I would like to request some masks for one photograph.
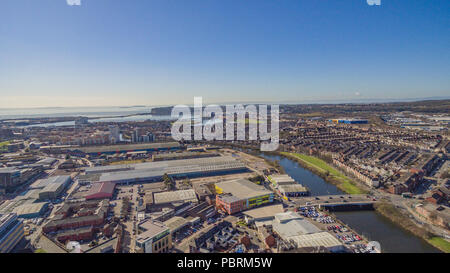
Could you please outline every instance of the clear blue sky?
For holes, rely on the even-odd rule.
[[[304,102],[318,100],[387,99],[450,96],[450,0],[381,0],[381,6],[369,6],[365,0],[92,0],[81,0],[81,6],[69,6],[65,0],[1,0],[0,9],[0,107],[61,106],[193,104],[193,96],[203,96],[205,102],[263,101],[270,102]]]

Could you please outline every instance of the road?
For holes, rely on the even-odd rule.
[[[409,218],[415,222],[415,224],[425,229],[430,232],[442,237],[450,236],[450,233],[446,230],[437,226],[432,224],[422,217],[417,214],[411,207],[414,199],[407,199],[401,196],[402,195],[397,195],[386,193],[379,191],[374,191],[373,194],[377,199],[382,199],[387,201],[403,212],[407,214]]]

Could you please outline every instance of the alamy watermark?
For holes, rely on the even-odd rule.
[[[279,105],[270,105],[270,119],[268,115],[268,105],[225,105],[225,114],[222,107],[218,105],[208,105],[203,108],[202,97],[194,97],[193,115],[190,107],[183,105],[178,105],[172,108],[171,117],[177,119],[172,125],[171,132],[172,138],[177,141],[185,140],[190,141],[194,140],[219,141],[261,141],[260,151],[275,151],[279,145]],[[246,135],[246,128],[248,128],[248,138]],[[270,131],[268,127],[270,121]],[[224,128],[225,130],[225,140],[224,137]]]
[[[66,0],[66,3],[70,6],[80,6],[81,4],[81,0]]]
[[[366,0],[368,5],[373,6],[375,5],[380,6],[381,4],[381,0]]]

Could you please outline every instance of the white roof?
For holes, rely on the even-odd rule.
[[[281,213],[285,210],[283,210],[283,205],[281,204],[275,204],[277,205],[266,206],[244,211],[243,214],[248,216],[256,220],[262,218],[274,217],[276,213]]]
[[[287,185],[279,185],[278,188],[281,193],[299,192],[307,192],[308,190],[307,188],[299,184],[289,184]]]
[[[182,201],[187,202],[198,202],[198,200],[195,192],[192,188],[188,190],[184,190],[172,191],[166,192],[154,193],[154,204],[160,204],[178,202]]]
[[[270,178],[277,183],[290,182],[295,182],[295,180],[293,178],[286,174],[278,174],[280,175],[275,174],[273,175],[271,175]]]
[[[276,233],[280,235],[285,240],[291,237],[300,235],[309,234],[320,232],[320,229],[318,228],[309,221],[294,212],[290,211],[285,213],[279,213],[275,215],[275,219],[273,222],[273,228]]]
[[[261,186],[256,184],[246,179],[236,179],[238,180],[233,180],[216,183],[216,186],[222,189],[223,193],[230,193],[235,197],[239,199],[247,199],[256,197],[269,194],[272,192]]]
[[[314,247],[323,246],[328,248],[333,247],[341,246],[342,244],[339,240],[329,233],[324,231],[325,232],[320,232],[311,234],[307,234],[294,236],[289,239],[291,239],[296,242],[298,248],[307,247]]]

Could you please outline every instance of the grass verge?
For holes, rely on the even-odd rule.
[[[427,240],[427,241],[434,246],[442,251],[446,253],[450,253],[450,242],[440,237],[433,237]]]
[[[368,192],[357,185],[349,178],[339,171],[335,169],[319,158],[298,153],[281,152],[281,154],[295,160],[305,167],[305,166],[318,172],[322,178],[329,182],[334,184],[340,189],[345,192],[349,194],[364,194]]]
[[[444,239],[436,236],[423,228],[416,225],[413,221],[403,214],[393,205],[385,202],[381,202],[374,205],[376,211],[397,225],[417,236],[443,252],[450,253],[450,243]]]

